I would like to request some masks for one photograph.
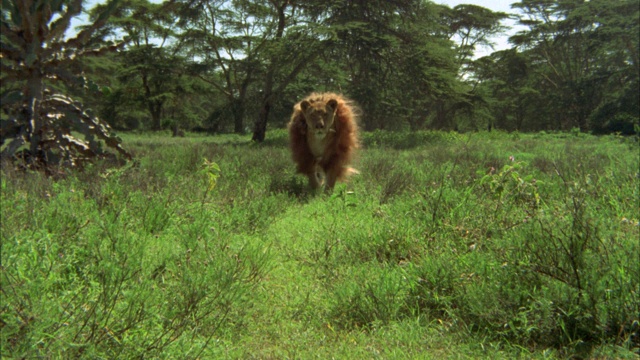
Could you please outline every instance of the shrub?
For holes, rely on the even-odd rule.
[[[169,353],[196,359],[211,346],[211,340],[222,333],[232,313],[240,320],[249,295],[266,270],[269,258],[261,246],[239,241],[229,234],[221,234],[211,227],[217,211],[207,201],[216,184],[218,170],[216,164],[205,161],[203,167],[191,184],[201,184],[200,201],[185,202],[175,196],[176,190],[184,186],[171,179],[163,189],[132,189],[131,185],[123,186],[125,175],[136,176],[137,168],[119,169],[85,183],[71,177],[54,182],[45,187],[43,196],[25,194],[30,182],[39,182],[41,177],[25,177],[25,181],[11,183],[3,175],[1,203],[3,214],[2,230],[1,317],[0,347],[4,358],[129,358],[162,357]],[[6,214],[11,224],[5,222],[5,209],[14,209]]]

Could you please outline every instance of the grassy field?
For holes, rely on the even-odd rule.
[[[210,358],[274,359],[541,358],[638,358],[640,343],[639,147],[636,139],[568,134],[367,133],[356,166],[362,173],[330,194],[311,194],[303,177],[295,175],[284,131],[271,131],[265,144],[251,144],[246,136],[168,138],[168,134],[124,134],[125,147],[135,153],[136,161],[116,169],[101,163],[57,180],[3,166],[1,181],[1,358],[179,359]]]

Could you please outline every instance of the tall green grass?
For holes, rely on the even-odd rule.
[[[363,137],[364,147],[355,165],[362,173],[329,194],[314,194],[294,171],[283,131],[274,131],[265,144],[251,144],[247,138],[233,136],[172,138],[150,134],[124,134],[124,141],[138,160],[118,169],[103,163],[55,181],[35,173],[21,173],[3,163],[0,183],[2,214],[1,352],[4,358],[162,358],[494,358],[637,357],[640,344],[639,144],[633,139],[552,134],[366,133]]]

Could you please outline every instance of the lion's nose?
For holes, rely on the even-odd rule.
[[[317,123],[315,127],[317,128],[315,129],[322,129],[324,128],[324,124],[322,122],[318,122],[320,123]]]

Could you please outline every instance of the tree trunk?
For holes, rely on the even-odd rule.
[[[267,123],[270,111],[274,102],[286,88],[309,63],[314,58],[323,51],[327,47],[321,43],[313,49],[310,45],[307,49],[306,53],[297,59],[297,63],[293,69],[282,79],[278,86],[274,89],[274,77],[277,66],[280,66],[276,58],[272,59],[266,75],[262,102],[258,117],[254,125],[254,132],[252,138],[253,141],[261,142],[265,140]],[[272,4],[277,8],[279,21],[275,39],[277,42],[282,38],[286,24],[285,11],[286,7],[291,5],[289,0],[285,0],[282,5],[278,5],[272,0]]]
[[[25,116],[27,117],[27,122],[30,145],[30,150],[32,158],[37,160],[47,161],[44,158],[40,159],[45,154],[40,154],[42,149],[40,148],[42,139],[42,130],[43,120],[40,111],[40,107],[43,97],[44,88],[43,77],[39,70],[33,69],[27,84],[27,89],[29,101]]]
[[[239,134],[244,134],[244,108],[243,104],[238,100],[234,100],[233,103],[232,109],[234,120],[234,133]]]
[[[266,136],[266,129],[269,113],[272,105],[273,81],[275,70],[277,65],[275,59],[272,59],[267,72],[265,81],[264,94],[261,108],[258,115],[254,128],[254,132],[252,137],[252,141],[263,142]],[[285,0],[282,4],[279,4],[274,1],[270,1],[276,9],[278,17],[278,24],[274,41],[279,42],[283,36],[286,23],[285,10],[288,5],[289,7],[289,1]]]
[[[234,118],[234,132],[238,134],[244,134],[245,132],[244,126],[245,108],[245,103],[246,95],[250,80],[251,76],[249,73],[241,85],[238,97],[237,99],[232,98],[231,100],[233,105],[232,110]]]
[[[162,110],[162,103],[154,102],[149,102],[148,107],[151,115],[152,123],[152,129],[155,130],[161,130],[162,128],[162,118],[161,114]]]
[[[448,113],[445,102],[442,100],[437,100],[435,105],[436,108],[434,121],[432,127],[436,130],[443,130],[448,129],[449,125],[448,117]]]
[[[265,140],[266,134],[266,127],[269,114],[271,107],[271,100],[266,98],[265,99],[258,115],[258,119],[255,124],[254,132],[252,138],[253,141],[261,142]]]
[[[161,120],[161,116],[163,101],[157,101],[151,100],[152,96],[151,86],[150,86],[148,77],[146,73],[142,73],[142,80],[146,98],[145,99],[149,112],[151,116],[151,128],[154,130],[161,130],[162,126]]]

